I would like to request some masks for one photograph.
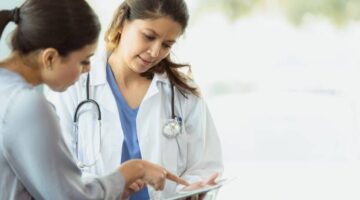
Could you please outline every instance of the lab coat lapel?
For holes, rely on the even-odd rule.
[[[89,73],[90,73],[90,87],[92,87],[95,92],[95,98],[99,103],[101,107],[102,107],[113,114],[114,114],[118,115],[118,111],[116,102],[111,89],[107,81],[106,73],[106,69],[108,54],[104,48],[98,48],[100,49],[97,53],[97,54],[91,62],[93,67]]]
[[[106,83],[106,84],[99,86],[96,87],[102,87],[101,91],[99,93],[99,98],[98,96],[99,102],[99,104],[106,110],[112,113],[113,114],[118,115],[118,110],[116,102],[111,89],[109,85],[109,84]]]
[[[142,103],[144,102],[151,97],[155,95],[159,92],[159,84],[164,83],[169,83],[169,82],[165,75],[154,74],[154,76],[150,86],[142,102]]]
[[[148,138],[158,137],[153,133],[158,132],[158,127],[157,125],[158,119],[154,124],[152,120],[148,121],[150,117],[155,117],[154,113],[150,113],[157,109],[159,102],[153,98],[161,92],[162,84],[166,83],[165,84],[169,82],[167,78],[161,75],[155,74],[147,92],[139,108],[137,119],[137,131],[139,142],[140,148],[144,158],[149,159],[153,161],[157,161],[160,159],[155,159],[151,152],[158,152],[160,146],[157,142],[161,141],[156,139],[154,144],[154,140]],[[149,127],[152,131],[148,131]]]

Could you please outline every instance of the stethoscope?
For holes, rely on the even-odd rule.
[[[171,118],[167,120],[163,127],[163,135],[168,138],[176,138],[182,131],[182,118],[175,115],[174,105],[175,105],[174,101],[175,101],[174,87],[172,83],[171,84]]]
[[[101,119],[102,121],[101,115],[102,115],[99,104],[94,100],[90,99],[89,92],[89,87],[90,75],[88,72],[86,83],[86,100],[80,102],[76,107],[73,119],[73,129],[75,141],[75,150],[74,150],[77,162],[77,166],[78,165],[80,169],[88,168],[94,166],[99,159],[101,154],[102,134],[102,130],[101,126],[102,124]],[[85,162],[81,162],[79,158],[80,154],[79,147],[79,121],[80,115],[79,110],[80,110],[82,106],[87,105],[85,104],[90,104],[95,105],[98,118],[99,138],[99,146],[98,148],[99,150],[94,160],[90,162],[86,163]]]
[[[80,169],[88,168],[94,166],[99,159],[101,154],[102,139],[101,124],[102,126],[101,117],[102,115],[100,107],[96,100],[90,98],[89,92],[90,90],[89,81],[90,83],[90,75],[88,72],[86,83],[86,100],[80,102],[76,107],[73,119],[73,129],[75,141],[75,145],[74,150],[78,165]],[[99,136],[99,150],[94,160],[90,162],[86,163],[79,161],[80,154],[79,147],[79,125],[80,111],[81,107],[86,104],[91,104],[95,106],[98,118]],[[165,137],[170,138],[176,138],[182,131],[182,118],[175,115],[175,101],[174,86],[171,82],[171,118],[167,120],[163,127],[162,132]]]

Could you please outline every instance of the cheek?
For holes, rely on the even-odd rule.
[[[71,82],[72,82],[76,80],[77,80],[81,73],[81,68],[79,66],[75,65],[71,65],[67,66],[68,69],[64,72],[66,77],[63,78],[67,80]]]
[[[123,52],[124,57],[133,57],[139,54],[146,49],[145,45],[142,43],[144,43],[138,35],[137,33],[133,33],[133,35],[128,35],[130,34],[124,35],[122,36],[119,47],[120,47],[122,52]]]
[[[123,43],[121,47],[120,46],[122,54],[122,55],[124,58],[125,59],[129,59],[130,57],[134,57],[138,52],[137,53],[135,44],[131,45],[130,43]]]

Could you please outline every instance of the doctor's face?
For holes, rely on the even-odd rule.
[[[120,41],[118,46],[114,53],[120,60],[121,66],[129,67],[134,73],[141,73],[145,72],[169,55],[171,48],[178,38],[182,33],[182,28],[180,24],[169,17],[160,17],[155,19],[138,19],[131,21],[125,21],[123,26],[120,31],[121,35]]]
[[[42,74],[43,82],[49,86],[52,90],[61,92],[66,90],[70,86],[74,84],[79,78],[79,76],[83,73],[89,72],[90,68],[90,57],[93,55],[97,45],[95,42],[94,44],[87,45],[79,50],[74,51],[65,57],[58,56],[54,59],[53,63],[49,69],[44,69]]]

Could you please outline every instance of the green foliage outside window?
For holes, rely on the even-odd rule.
[[[198,6],[200,13],[212,11],[218,11],[227,16],[229,20],[234,21],[252,12],[257,9],[271,5],[276,5],[288,20],[297,25],[301,24],[306,15],[322,16],[328,19],[336,25],[344,25],[351,21],[356,21],[360,20],[360,0],[199,0]]]

